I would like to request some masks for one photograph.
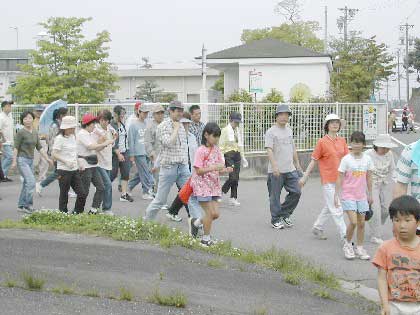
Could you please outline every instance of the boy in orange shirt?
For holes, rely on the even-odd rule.
[[[382,308],[381,315],[397,315],[402,314],[409,315],[420,314],[420,238],[415,235],[420,222],[420,204],[414,197],[408,196],[402,196],[393,200],[389,209],[390,216],[393,223],[394,239],[384,242],[379,248],[372,263],[378,268],[378,287]]]

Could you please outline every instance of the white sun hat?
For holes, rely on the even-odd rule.
[[[60,125],[60,129],[64,130],[67,129],[76,128],[77,126],[77,122],[75,117],[73,116],[66,116],[62,118],[62,121]]]
[[[388,134],[379,134],[373,143],[374,146],[379,147],[390,148],[388,149],[393,148],[397,147],[397,146],[392,140],[390,135]]]
[[[332,114],[327,115],[325,119],[325,122],[327,122],[331,120],[341,120],[339,116],[336,114],[332,113]]]

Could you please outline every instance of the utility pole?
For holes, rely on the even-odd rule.
[[[359,10],[357,9],[349,8],[346,6],[343,8],[339,8],[340,11],[344,12],[344,15],[339,17],[337,20],[337,24],[340,31],[343,30],[344,38],[344,46],[347,47],[348,37],[348,26],[350,22],[354,19],[354,17]]]
[[[324,12],[325,18],[324,25],[324,53],[327,54],[328,52],[328,10],[327,6],[325,6],[325,10]]]
[[[407,104],[408,106],[410,90],[409,89],[409,42],[411,41],[409,38],[409,29],[414,27],[414,25],[410,25],[407,23],[403,25],[400,25],[400,29],[401,31],[405,31],[405,44],[406,52],[405,50],[406,56],[405,55],[406,84],[406,92]]]
[[[400,81],[401,77],[400,70],[400,54],[401,52],[399,48],[397,51],[397,73],[398,91],[398,95],[399,107],[401,107],[401,86]]]
[[[16,49],[19,49],[19,30],[17,26],[12,26],[14,27],[10,27],[10,28],[15,30],[16,32]]]

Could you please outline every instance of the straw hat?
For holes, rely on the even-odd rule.
[[[64,130],[67,129],[76,128],[77,126],[77,122],[75,117],[73,116],[64,116],[60,125],[60,129]]]
[[[373,143],[374,146],[379,147],[390,148],[394,148],[398,146],[394,143],[393,143],[391,138],[390,135],[386,134],[379,134]]]

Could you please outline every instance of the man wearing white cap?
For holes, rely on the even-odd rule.
[[[371,231],[371,243],[381,244],[383,242],[382,237],[381,228],[389,214],[388,208],[390,201],[387,195],[387,189],[390,184],[390,180],[394,172],[395,166],[394,158],[391,149],[396,147],[397,145],[393,143],[391,137],[387,134],[380,134],[373,143],[373,148],[365,152],[370,157],[374,164],[374,168],[372,172],[372,191],[373,203],[372,205],[373,215],[372,219],[368,221]]]

